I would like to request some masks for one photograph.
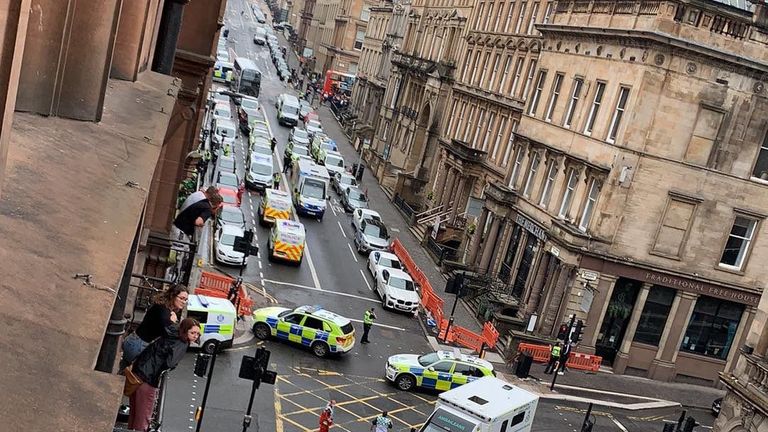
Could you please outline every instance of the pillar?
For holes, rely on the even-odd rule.
[[[738,356],[739,349],[742,345],[745,338],[745,333],[751,324],[756,309],[752,306],[745,306],[731,346],[727,358],[724,372],[729,373],[732,369]]]
[[[693,293],[678,291],[675,301],[679,300],[676,309],[673,301],[673,308],[670,312],[669,317],[673,319],[666,324],[669,330],[666,338],[662,337],[657,355],[652,362],[648,372],[648,377],[655,380],[664,381],[670,381],[674,378],[676,373],[675,364],[681,343],[683,339],[695,305],[698,295]]]
[[[441,158],[441,160],[438,163],[434,175],[434,180],[431,191],[432,191],[433,197],[431,205],[434,207],[436,207],[442,198],[443,189],[445,185],[447,174],[447,168]]]
[[[455,186],[456,178],[456,172],[455,168],[448,166],[447,179],[445,186],[441,194],[441,199],[440,203],[443,207],[443,211],[447,207],[450,202],[453,195],[453,191]]]
[[[87,121],[100,121],[103,110],[103,106],[122,0],[32,0],[29,15],[30,20],[36,24],[28,27],[21,68],[16,109],[48,116],[56,116]]]
[[[155,20],[158,16],[158,0],[132,0],[123,2],[119,20],[114,52],[112,60],[110,76],[117,79],[132,81],[136,80],[139,72],[146,66],[144,62],[145,56],[143,50],[148,49],[148,44],[144,43],[153,37]]]
[[[633,307],[629,322],[622,341],[613,366],[614,373],[623,374],[627,366],[632,342],[652,284],[648,283],[643,283],[642,287]]]
[[[27,24],[29,16],[31,0],[13,0],[5,3],[5,12],[0,18],[0,26],[4,42],[0,49],[0,102],[0,153],[0,194],[2,194],[2,186],[12,130],[13,117],[16,106],[18,86],[27,32]]]
[[[473,240],[470,251],[469,256],[467,261],[472,268],[477,265],[476,261],[478,257],[478,253],[480,249],[484,242],[483,235],[490,211],[487,208],[483,207],[480,218],[477,225],[473,238]]]
[[[492,220],[491,228],[488,235],[487,240],[484,247],[480,263],[480,269],[488,269],[489,264],[491,261],[494,251],[497,246],[497,238],[501,221],[499,217],[495,215],[491,216]]]
[[[585,352],[590,353],[594,353],[595,346],[597,339],[615,284],[617,280],[617,276],[606,274],[601,274],[597,286],[596,293],[594,296],[593,301],[587,316],[587,325],[584,332],[584,342],[580,348]]]
[[[165,0],[163,7],[162,15],[159,27],[159,34],[155,51],[152,70],[164,74],[170,75],[173,69],[175,55],[180,32],[185,5],[191,0]]]
[[[459,174],[459,181],[458,186],[456,189],[455,199],[452,208],[449,221],[451,222],[455,221],[455,219],[458,213],[458,208],[462,207],[462,203],[464,200],[466,184],[467,176],[463,174]]]
[[[503,253],[498,246],[500,244],[506,244],[509,240],[511,233],[511,227],[506,217],[500,217],[501,220],[500,225],[499,233],[497,237],[493,239],[494,243],[492,248],[493,252],[489,266],[489,273],[498,274],[503,258]]]

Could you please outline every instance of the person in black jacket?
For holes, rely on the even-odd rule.
[[[190,318],[184,318],[178,327],[174,325],[168,326],[164,335],[148,346],[133,362],[131,371],[143,382],[130,397],[130,412],[128,428],[133,430],[146,431],[149,425],[162,374],[168,370],[174,368],[180,362],[191,342],[196,342],[200,336],[200,325],[197,320]]]

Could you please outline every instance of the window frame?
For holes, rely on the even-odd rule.
[[[518,56],[515,64],[515,68],[513,74],[513,79],[510,91],[510,95],[514,98],[516,96],[520,79],[522,75],[522,71],[525,58],[524,56]]]
[[[762,142],[759,146],[756,156],[753,163],[750,175],[750,179],[762,183],[768,183],[768,179],[763,179],[759,177],[756,173],[757,166],[760,161],[761,154],[764,152],[766,153],[765,159],[768,161],[768,129],[763,134],[763,138]],[[766,166],[766,171],[763,172],[768,174],[768,166]]]
[[[519,123],[517,119],[512,119],[512,122],[510,126],[510,137],[508,140],[501,163],[502,168],[508,165],[512,150],[514,146],[514,135],[517,128],[517,124]],[[501,122],[499,126],[499,131],[497,137],[497,145],[499,145],[503,137],[504,131],[507,121],[507,117],[503,117]]]
[[[538,171],[539,167],[541,163],[542,156],[536,151],[531,151],[531,157],[528,164],[528,171],[525,183],[523,189],[522,193],[524,197],[530,198],[534,181],[533,181]]]
[[[590,106],[589,113],[584,126],[583,133],[584,135],[591,136],[594,131],[594,127],[602,105],[607,85],[608,84],[604,81],[597,80],[595,87],[595,91],[593,95],[593,102]]]
[[[519,34],[520,30],[525,19],[525,17],[527,6],[527,1],[523,1],[519,4],[521,4],[519,13],[517,21],[515,27],[514,34]]]
[[[539,206],[545,209],[547,208],[551,199],[552,192],[553,186],[557,177],[558,169],[559,164],[557,159],[553,159],[550,163],[545,174],[545,178],[541,196],[539,202]]]
[[[498,76],[499,68],[502,55],[501,53],[496,53],[494,57],[493,68],[492,66],[491,76],[488,83],[487,87],[490,91],[494,88],[494,84]]]
[[[626,111],[629,102],[631,87],[624,85],[620,85],[619,92],[609,128],[606,138],[606,142],[613,144],[616,142],[621,124],[622,119]],[[623,106],[622,103],[622,95],[627,94],[623,101]]]
[[[564,79],[565,74],[557,72],[552,84],[551,89],[550,99],[547,108],[545,112],[544,120],[547,122],[552,122],[552,118],[562,87],[562,83]]]
[[[560,207],[558,211],[558,218],[565,219],[569,216],[568,213],[572,204],[573,197],[578,188],[578,185],[580,174],[576,168],[571,167],[566,169],[566,182],[560,204]],[[571,179],[575,180],[571,188]]]
[[[483,151],[486,151],[489,138],[491,133],[492,133],[495,126],[496,114],[493,110],[488,112],[488,117],[485,135],[484,134],[482,145],[481,147]],[[496,161],[498,154],[498,150],[494,148],[492,160]]]
[[[594,211],[597,206],[597,203],[599,199],[599,194],[601,187],[599,179],[591,176],[583,207],[582,208],[578,226],[579,230],[583,232],[587,231],[591,223],[591,221],[594,216]],[[591,197],[594,190],[595,196]]]
[[[532,58],[529,62],[528,72],[527,75],[525,85],[522,92],[521,97],[522,100],[526,102],[528,94],[535,75],[537,63],[537,59]]]
[[[528,35],[532,35],[535,28],[535,22],[538,17],[538,10],[540,7],[540,1],[536,1],[532,3],[531,15],[529,21],[528,27],[526,33]]]
[[[353,44],[353,49],[356,51],[362,51],[363,46],[366,32],[367,31],[363,28],[358,26],[356,29],[356,33],[355,38]],[[358,40],[358,35],[359,37],[360,32],[362,32],[362,38]],[[359,46],[358,48],[358,44],[359,42]]]
[[[563,121],[563,128],[570,129],[573,124],[573,122],[578,103],[581,97],[582,97],[581,92],[583,88],[584,84],[584,79],[581,77],[575,77],[573,82],[571,94],[569,100],[569,104],[564,116]]]
[[[545,69],[539,70],[539,71],[535,86],[532,92],[531,98],[527,114],[530,116],[535,117],[536,113],[543,89],[547,76],[547,70]]]
[[[721,250],[721,256],[718,261],[716,267],[722,270],[737,272],[743,272],[749,260],[755,239],[755,235],[760,231],[761,219],[753,216],[738,212],[735,213],[732,219],[731,228],[726,234]],[[752,222],[750,235],[746,242],[743,253],[740,250],[741,260],[735,265],[727,264],[722,262],[728,243],[732,235],[733,229],[738,218],[746,219]],[[740,239],[745,240],[745,238]]]
[[[522,146],[515,149],[515,158],[513,164],[513,169],[511,173],[510,180],[508,184],[511,189],[517,190],[516,184],[517,182],[517,178],[521,171],[522,164],[525,158],[525,153],[526,149]]]
[[[508,54],[506,60],[502,76],[497,87],[497,92],[502,93],[509,77],[510,67],[512,62],[513,54]]]

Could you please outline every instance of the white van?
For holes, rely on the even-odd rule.
[[[531,432],[539,396],[492,376],[487,376],[440,394],[434,411],[420,429],[420,432],[451,432],[455,431],[474,432]]]
[[[234,331],[237,315],[235,307],[229,300],[221,298],[199,295],[190,295],[187,304],[187,317],[196,319],[201,325],[201,336],[197,343],[191,345],[201,347],[203,352],[213,354],[217,346],[220,349],[228,348],[232,346],[234,338]]]
[[[276,105],[277,111],[278,122],[280,125],[293,127],[297,125],[299,117],[300,104],[298,99],[296,96],[289,94],[281,94],[278,98]]]
[[[235,144],[236,134],[236,127],[233,121],[227,118],[228,119],[214,119],[212,127],[213,134],[212,136],[212,140],[218,147],[228,143],[233,149]]]
[[[233,118],[231,110],[229,103],[216,102],[212,109],[212,119],[214,120],[219,119],[223,119],[230,120]]]

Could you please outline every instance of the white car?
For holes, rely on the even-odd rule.
[[[353,211],[351,223],[354,231],[356,231],[360,229],[361,224],[364,219],[370,219],[380,221],[382,221],[381,217],[378,212],[368,209],[358,208]]]
[[[244,237],[244,231],[238,227],[225,225],[217,230],[216,237],[215,259],[222,264],[240,266],[247,264],[247,259],[242,252],[238,252],[234,250],[235,237]]]
[[[412,313],[418,308],[420,299],[413,281],[409,275],[401,270],[384,268],[380,268],[378,271],[374,280],[374,291],[381,297],[383,307]]]
[[[229,53],[227,49],[219,49],[217,52],[217,60],[225,63],[229,63],[230,61]]]
[[[395,254],[383,251],[374,251],[369,254],[368,268],[374,278],[376,276],[380,268],[387,268],[399,270],[404,270],[399,258]]]
[[[212,120],[226,120],[231,121],[233,117],[229,103],[230,102],[225,102],[217,102],[213,107],[212,116]]]
[[[345,162],[341,154],[337,152],[327,151],[322,163],[326,168],[329,172],[329,174],[334,175],[338,173],[346,173],[345,168]]]
[[[321,124],[318,120],[314,119],[306,123],[305,126],[306,131],[311,135],[313,135],[317,133],[322,132],[322,128]]]
[[[389,235],[386,228],[382,222],[369,219],[361,221],[360,229],[355,232],[354,240],[354,244],[359,254],[367,255],[371,252],[376,250],[383,251],[389,250]]]

